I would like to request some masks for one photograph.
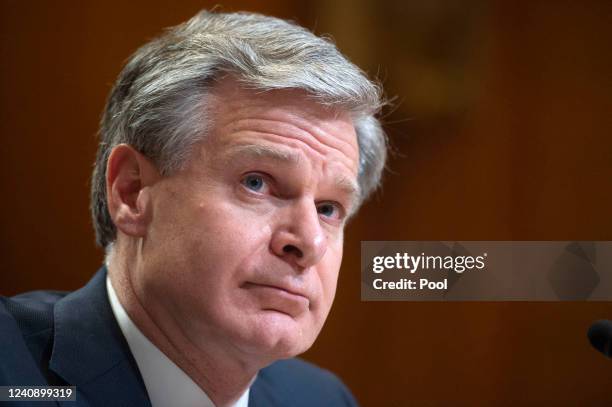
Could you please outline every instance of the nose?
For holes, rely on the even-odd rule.
[[[313,203],[302,202],[294,206],[285,208],[271,239],[271,250],[278,256],[282,258],[293,266],[301,270],[317,264],[323,257],[327,249],[327,239],[324,231],[320,223],[319,216]]]

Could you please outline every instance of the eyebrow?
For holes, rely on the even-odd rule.
[[[359,186],[357,182],[344,176],[341,176],[335,180],[336,188],[340,189],[350,196],[350,207],[346,209],[348,211],[347,215],[352,213],[357,207],[360,199],[361,191]]]
[[[281,163],[298,164],[301,160],[301,156],[293,152],[275,148],[266,145],[256,144],[248,144],[244,145],[239,145],[232,148],[224,155],[224,159],[228,162],[237,158],[243,159],[247,158],[267,159]],[[349,196],[351,207],[347,210],[351,211],[356,207],[359,201],[361,191],[357,182],[343,175],[339,175],[333,182],[336,188]]]
[[[239,156],[249,158],[263,158],[286,163],[297,164],[300,160],[299,154],[292,152],[278,149],[265,145],[247,144],[249,145],[240,145],[232,148],[225,155],[225,160],[229,161]]]

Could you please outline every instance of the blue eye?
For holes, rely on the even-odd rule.
[[[324,203],[326,204],[319,205],[317,208],[317,212],[322,215],[328,217],[332,217],[337,216],[338,209],[334,204],[328,203]]]
[[[258,192],[262,189],[264,185],[264,181],[262,176],[254,174],[250,174],[252,175],[247,175],[242,182],[244,186],[253,191]]]

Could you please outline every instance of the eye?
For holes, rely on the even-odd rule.
[[[242,179],[241,183],[248,189],[255,192],[260,192],[264,189],[266,184],[263,176],[258,174],[248,174]]]
[[[331,202],[326,202],[317,206],[317,211],[319,214],[332,219],[342,219],[342,211],[339,205],[335,203]]]

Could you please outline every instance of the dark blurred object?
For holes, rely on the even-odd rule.
[[[587,335],[592,346],[599,351],[609,358],[612,358],[612,321],[608,320],[600,320],[593,323],[589,329]]]

